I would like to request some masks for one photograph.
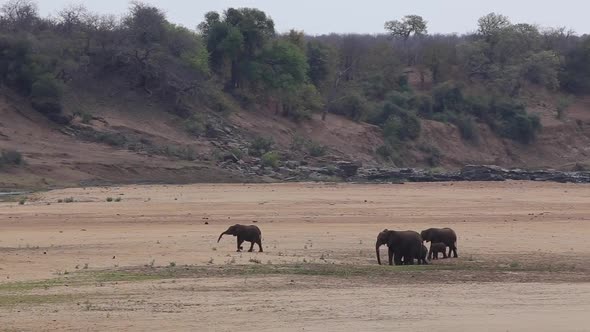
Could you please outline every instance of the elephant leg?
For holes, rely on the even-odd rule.
[[[452,248],[453,253],[453,257],[456,258],[458,258],[457,249],[457,248],[454,244]],[[450,258],[450,254],[449,252],[449,256]]]
[[[239,252],[243,249],[242,247],[242,243],[245,241],[239,237],[237,239],[237,252]]]
[[[433,254],[432,245],[431,248],[429,250],[428,255],[428,259],[431,260],[433,256]]]
[[[256,242],[259,248],[259,252],[263,252],[263,249],[261,244],[261,240],[259,238]]]
[[[393,265],[393,260],[392,262],[394,254],[393,248],[388,248],[388,259],[389,265]],[[396,258],[396,265],[398,265],[397,262],[397,255]]]
[[[249,248],[248,252],[252,252],[253,251],[254,243],[256,242],[252,241],[251,244],[250,248]]]
[[[443,252],[442,251],[443,255],[443,259],[445,259],[449,257],[450,257],[451,250],[449,247],[449,255],[447,255],[446,250],[446,246]]]
[[[401,265],[405,263],[402,260],[403,256],[401,254],[397,253],[395,253],[395,257],[394,259],[395,265]],[[392,265],[391,262],[390,260],[390,265]]]

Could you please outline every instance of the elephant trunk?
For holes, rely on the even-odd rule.
[[[381,265],[380,254],[380,245],[378,241],[376,244],[376,253],[378,264]]]
[[[222,232],[224,233],[221,233],[218,239],[217,243],[219,243],[220,240],[224,234],[227,234],[227,232]]]

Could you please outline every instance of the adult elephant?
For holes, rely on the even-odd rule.
[[[421,259],[422,243],[423,242],[421,236],[417,232],[411,231],[395,231],[386,229],[379,233],[376,243],[376,253],[378,262],[381,266],[380,252],[379,251],[380,246],[387,244],[388,248],[388,253],[389,265],[393,265],[394,261],[396,265],[406,264],[411,265],[414,263],[414,259],[418,259],[418,264],[427,263]]]
[[[457,249],[457,237],[455,232],[450,228],[429,228],[421,232],[421,236],[424,241],[429,241],[432,243],[437,243],[439,242],[444,243],[445,246],[449,247],[449,252],[448,257],[451,257],[451,253],[453,253],[453,257],[458,258]],[[431,250],[432,252],[432,245]]]
[[[224,232],[220,235],[217,242],[219,242],[223,235],[232,235],[237,237],[237,252],[239,252],[243,249],[241,244],[245,241],[251,242],[251,248],[247,251],[251,252],[253,251],[253,247],[256,242],[259,248],[259,252],[264,252],[261,243],[261,231],[257,226],[253,225],[244,225],[236,224],[231,226]]]

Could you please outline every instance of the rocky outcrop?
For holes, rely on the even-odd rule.
[[[282,162],[282,166],[276,168],[262,167],[258,158],[251,158],[246,161],[239,160],[233,155],[225,159],[221,164],[222,167],[239,173],[244,176],[262,176],[280,181],[333,181],[366,182],[393,182],[397,183],[410,182],[437,182],[460,181],[501,181],[510,180],[547,181],[565,183],[590,183],[590,172],[568,172],[553,170],[538,170],[506,169],[491,165],[469,165],[458,171],[433,172],[432,170],[411,168],[380,168],[362,167],[360,163],[342,161],[324,166],[309,166],[305,162],[291,161]]]
[[[428,170],[408,168],[396,169],[363,169],[359,171],[358,180],[375,181],[400,182],[430,182],[453,181],[494,181],[517,180],[540,181],[548,181],[566,183],[590,183],[590,172],[568,172],[553,170],[537,170],[505,169],[497,166],[489,165],[468,165],[459,171],[434,173]]]

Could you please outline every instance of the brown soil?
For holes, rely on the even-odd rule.
[[[23,206],[12,202],[0,203],[0,321],[6,330],[103,330],[140,331],[149,329],[161,331],[197,330],[316,331],[366,331],[387,330],[586,331],[590,306],[590,225],[590,192],[585,185],[516,182],[497,183],[459,183],[394,185],[304,184],[145,186],[64,189],[33,195]],[[449,226],[459,234],[459,258],[435,261],[427,267],[378,267],[374,255],[375,235],[384,228],[412,230]],[[264,253],[235,253],[235,237],[225,237],[217,244],[217,236],[233,223],[255,223],[263,230]],[[122,197],[120,202],[106,202],[106,197]],[[76,200],[72,203],[56,203],[69,196]]]

